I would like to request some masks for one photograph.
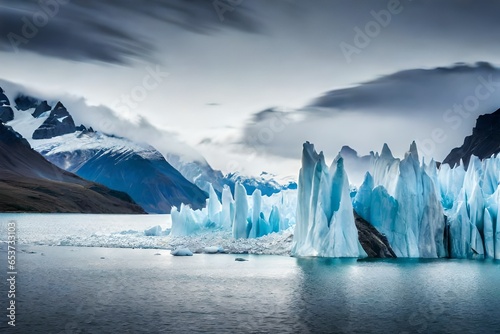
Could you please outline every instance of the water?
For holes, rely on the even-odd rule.
[[[69,247],[30,245],[19,245],[17,257],[17,320],[15,330],[7,327],[5,315],[1,317],[0,332],[41,333],[330,333],[500,333],[500,263],[492,261],[481,262],[464,260],[404,260],[366,261],[322,259],[298,259],[281,256],[244,256],[249,262],[235,262],[235,258],[242,255],[196,255],[188,258],[172,257],[167,250]],[[6,290],[5,269],[0,274],[2,288],[0,300],[5,310]],[[0,261],[6,263],[6,253],[1,251]]]

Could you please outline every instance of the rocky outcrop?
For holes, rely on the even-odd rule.
[[[59,101],[51,112],[49,116],[45,121],[39,128],[34,131],[32,138],[35,139],[48,139],[54,137],[59,136],[70,133],[74,133],[76,130],[76,128],[72,117],[62,103]]]
[[[35,119],[44,113],[51,110],[51,106],[49,105],[48,105],[47,101],[42,101],[35,109],[32,115]]]
[[[63,170],[50,163],[30,147],[29,143],[10,127],[0,124],[0,212],[56,212],[79,213],[118,213],[123,214],[144,213],[143,209],[139,206],[125,193],[110,189],[98,183],[90,182]]]
[[[15,97],[14,101],[16,105],[16,109],[25,111],[26,110],[30,109],[35,108],[39,105],[41,101],[37,98],[30,96],[28,96],[23,94],[19,94]]]
[[[368,255],[369,258],[396,258],[396,255],[389,244],[387,238],[383,235],[374,227],[368,222],[362,218],[354,211],[355,222],[358,232],[359,240],[363,248]]]
[[[10,106],[10,102],[6,95],[5,95],[3,90],[0,86],[0,121],[5,123],[10,121],[14,119],[14,114],[12,109]]]
[[[463,145],[452,150],[448,156],[444,159],[443,163],[447,163],[452,167],[461,163],[462,159],[464,163],[466,169],[467,168],[472,154],[482,159],[488,158],[500,152],[500,131],[498,130],[500,127],[500,109],[499,109],[491,114],[487,114],[479,116],[472,134],[465,138]]]

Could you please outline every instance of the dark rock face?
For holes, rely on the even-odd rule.
[[[83,124],[81,125],[76,127],[76,130],[79,131],[87,131],[87,129]]]
[[[5,123],[13,120],[14,119],[14,115],[13,111],[10,106],[0,106],[0,121],[4,122]]]
[[[144,210],[140,207],[125,193],[113,190],[94,182],[90,182],[63,170],[50,163],[38,153],[32,149],[27,141],[10,127],[0,124],[0,212],[51,212],[86,213],[121,213],[125,214],[144,213]]]
[[[6,95],[5,96],[4,91],[0,86],[0,105],[10,105],[10,102]]]
[[[0,86],[0,122],[4,122],[5,123],[10,121],[14,119],[14,114],[12,109],[10,106],[10,102],[6,95],[5,96],[4,91]]]
[[[31,147],[27,140],[24,138],[17,132],[11,127],[6,125],[0,124],[0,141],[1,143],[9,145],[20,144],[30,149],[31,149]]]
[[[48,105],[47,101],[42,101],[35,109],[35,110],[32,114],[33,117],[36,118],[40,116],[42,114],[52,109],[50,105]]]
[[[358,234],[359,240],[363,248],[370,258],[396,258],[396,255],[389,244],[387,238],[383,235],[374,227],[355,212],[354,211],[355,223],[358,230]]]
[[[16,103],[16,107],[18,110],[22,110],[24,111],[32,108],[36,108],[40,103],[40,100],[34,97],[23,95],[25,94],[20,94],[15,97],[14,102]]]
[[[458,164],[463,159],[466,169],[473,154],[481,159],[489,158],[491,155],[500,153],[500,109],[499,109],[491,114],[482,115],[478,118],[474,129],[472,135],[466,137],[462,146],[454,149],[450,153],[444,160],[443,163],[446,163],[453,167]]]
[[[51,112],[49,116],[45,121],[39,128],[34,131],[32,138],[35,139],[46,139],[59,136],[70,133],[74,133],[76,129],[73,119],[67,110],[60,101],[57,104]]]

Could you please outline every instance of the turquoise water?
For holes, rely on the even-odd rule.
[[[15,331],[7,327],[4,315],[0,327],[0,331],[29,333],[326,333],[500,333],[500,263],[459,260],[426,260],[359,261],[353,260],[303,259],[275,256],[246,256],[249,262],[235,262],[236,255],[196,255],[188,258],[172,257],[168,251],[157,250],[30,246],[21,246],[18,255],[18,296],[17,319]],[[6,299],[4,272],[2,278],[2,301]],[[5,261],[5,250],[0,257]]]

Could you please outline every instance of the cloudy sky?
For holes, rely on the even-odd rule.
[[[496,16],[500,9],[500,1],[437,1],[235,0],[156,0],[146,1],[120,0],[53,0],[39,1],[0,0],[0,78],[54,96],[84,97],[88,105],[106,107],[115,111],[105,115],[119,118],[120,124],[129,124],[131,133],[139,127],[157,135],[153,145],[162,146],[160,142],[183,142],[200,152],[214,168],[227,172],[237,169],[250,175],[264,170],[284,176],[297,174],[302,141],[312,141],[331,158],[346,144],[363,154],[379,150],[386,141],[397,155],[403,155],[412,140],[417,140],[423,155],[441,160],[469,134],[478,115],[496,110],[500,105],[500,21]],[[83,107],[75,117],[89,122]]]

